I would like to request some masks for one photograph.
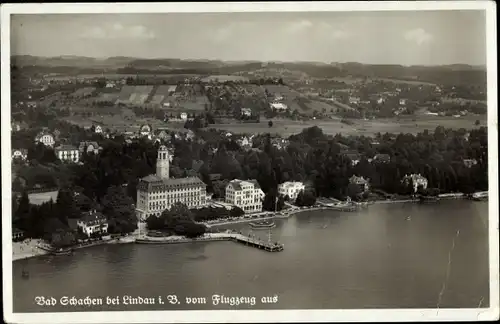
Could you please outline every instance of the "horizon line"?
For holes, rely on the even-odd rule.
[[[291,61],[281,60],[264,60],[242,59],[233,59],[233,60],[213,58],[189,58],[167,57],[157,57],[153,58],[119,55],[115,56],[101,57],[86,56],[73,54],[63,54],[56,56],[48,56],[28,54],[10,54],[11,58],[18,56],[28,56],[36,58],[49,59],[59,58],[63,59],[66,57],[85,58],[97,60],[108,60],[114,58],[129,58],[135,60],[143,60],[147,61],[160,60],[169,60],[192,61],[216,61],[224,63],[227,62],[235,62],[272,63],[319,63],[324,65],[347,64],[376,65],[383,65],[409,67],[437,67],[459,65],[463,65],[473,67],[481,67],[486,68],[488,64],[475,64],[455,62],[456,63],[446,63],[429,65],[423,64],[413,64],[409,65],[396,63],[371,63],[355,61],[337,62],[330,62],[310,60],[295,60]]]

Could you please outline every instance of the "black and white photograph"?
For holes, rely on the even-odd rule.
[[[370,321],[476,321],[499,320],[497,59],[495,2],[484,1],[360,2],[317,2],[4,4],[1,12],[2,69],[2,233],[4,321],[11,323],[304,322]]]

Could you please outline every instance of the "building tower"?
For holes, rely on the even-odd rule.
[[[166,147],[167,146],[161,145],[158,151],[158,155],[156,165],[156,175],[162,179],[169,179],[169,153]]]

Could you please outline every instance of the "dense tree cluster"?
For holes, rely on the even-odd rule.
[[[206,231],[206,227],[203,225],[195,222],[193,212],[188,209],[187,206],[181,203],[175,203],[169,210],[165,210],[159,217],[152,216],[147,219],[147,226],[149,230],[154,230],[166,232],[166,233],[184,236],[191,238],[197,237],[203,235]]]
[[[401,181],[406,174],[419,173],[428,179],[429,192],[469,192],[488,189],[487,129],[483,127],[468,131],[464,129],[454,130],[438,127],[432,132],[425,131],[416,135],[408,134],[377,134],[373,137],[357,136],[325,135],[319,127],[311,127],[289,138],[289,145],[284,149],[274,148],[271,134],[255,136],[252,150],[241,148],[236,141],[237,136],[227,137],[224,132],[211,129],[195,129],[195,139],[189,141],[173,138],[169,144],[174,150],[174,158],[171,164],[171,177],[178,177],[199,175],[215,198],[224,198],[227,182],[233,179],[256,179],[265,193],[264,210],[280,210],[284,203],[284,197],[277,197],[277,185],[286,181],[303,181],[308,189],[297,199],[296,204],[307,206],[315,203],[315,197],[325,196],[343,199],[352,194],[349,184],[349,178],[354,175],[370,179],[371,190],[389,193],[408,194],[408,185],[403,185]],[[76,126],[47,120],[47,124],[59,130],[71,143],[98,138],[99,144],[104,148],[99,155],[83,153],[80,164],[65,164],[54,160],[53,152],[46,148],[32,144],[38,128],[13,133],[12,140],[17,147],[28,147],[31,160],[27,165],[15,165],[13,171],[16,175],[13,185],[20,193],[26,189],[64,187],[58,198],[63,206],[72,206],[78,210],[87,210],[94,205],[101,206],[110,223],[110,231],[118,233],[134,231],[136,225],[133,211],[138,179],[154,172],[159,143],[140,138],[127,144],[122,136],[106,139]],[[15,218],[16,227],[24,230],[32,237],[47,237],[61,229],[67,229],[66,219],[79,214],[68,207],[60,207],[56,201],[37,206],[29,205],[24,194],[20,200],[16,201]],[[213,219],[215,213],[204,210],[197,212],[189,212],[190,218],[196,220]],[[345,153],[346,149],[357,152],[361,157],[356,165]],[[390,158],[386,163],[373,158],[378,154],[387,154]],[[64,190],[79,193],[78,198],[65,195]],[[478,162],[468,165],[463,162],[467,159]],[[197,227],[186,225],[189,230]]]

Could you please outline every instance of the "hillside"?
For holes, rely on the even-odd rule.
[[[250,72],[264,69],[300,72],[312,77],[321,78],[329,78],[350,76],[361,77],[376,77],[423,81],[446,85],[451,84],[457,85],[466,84],[484,85],[486,81],[486,71],[485,67],[462,64],[456,64],[437,66],[418,66],[384,65],[363,64],[354,62],[329,64],[318,62],[268,62],[264,64],[262,62],[234,61],[227,62],[216,60],[150,59],[140,59],[128,57],[112,57],[103,59],[76,56],[40,57],[24,55],[12,57],[12,65],[22,68],[26,67],[35,68],[38,72],[49,73],[96,73],[112,71],[121,74],[154,74],[160,72],[164,74],[196,74],[203,75],[232,74],[242,72]]]

